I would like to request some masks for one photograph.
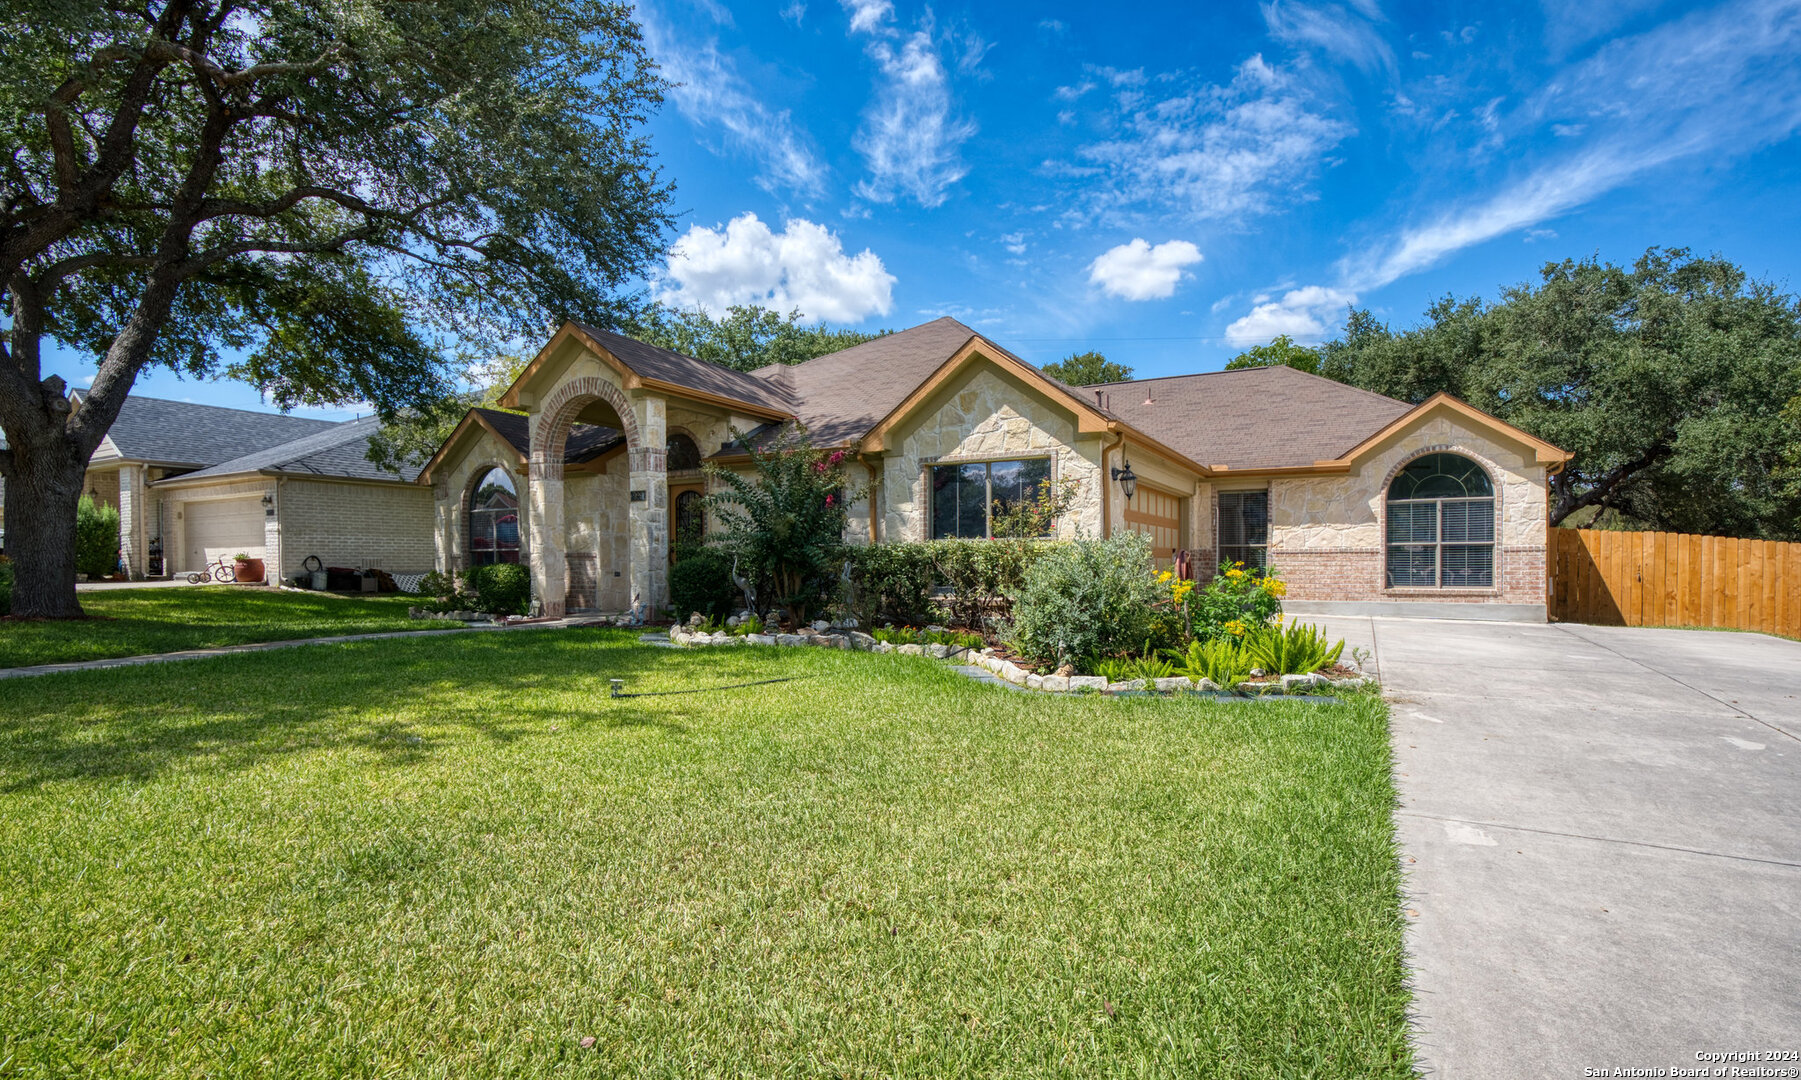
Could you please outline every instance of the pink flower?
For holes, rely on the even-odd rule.
[[[828,494],[825,499],[825,505],[829,507],[835,505],[835,495],[831,494]]]

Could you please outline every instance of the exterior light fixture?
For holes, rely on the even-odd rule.
[[[272,494],[265,492],[261,500],[261,505],[266,509],[273,506],[274,502]]]
[[[1122,467],[1116,467],[1111,470],[1111,475],[1120,485],[1128,502],[1132,499],[1135,493],[1137,478],[1131,467],[1128,459],[1123,461]]]

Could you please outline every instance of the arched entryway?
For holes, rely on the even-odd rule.
[[[665,603],[668,553],[668,498],[664,444],[664,403],[660,397],[644,396],[634,402],[608,380],[590,376],[570,380],[553,391],[532,417],[530,465],[531,486],[531,558],[534,593],[546,615],[558,615],[590,605],[585,601],[600,591],[589,576],[604,578],[619,572],[629,581],[625,601],[649,615]],[[615,429],[623,434],[629,470],[626,482],[628,534],[623,545],[623,565],[588,565],[589,553],[579,552],[573,569],[565,544],[565,449],[570,428],[578,422]]]

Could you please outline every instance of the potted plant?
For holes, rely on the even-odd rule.
[[[251,557],[246,553],[241,552],[234,555],[234,572],[236,583],[259,583],[263,580],[265,569],[263,560]]]

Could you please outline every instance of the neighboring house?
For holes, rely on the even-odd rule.
[[[1159,378],[1078,389],[1061,384],[953,319],[944,318],[798,365],[742,373],[573,323],[557,331],[499,402],[526,415],[474,409],[421,472],[435,499],[439,569],[499,560],[528,562],[545,611],[626,609],[635,599],[655,608],[666,602],[672,533],[702,528],[703,460],[742,470],[749,459],[732,432],[763,439],[786,422],[804,423],[815,445],[850,451],[869,491],[852,506],[848,540],[859,542],[986,536],[993,500],[1018,498],[1041,479],[1075,480],[1078,498],[1058,527],[1061,536],[1146,532],[1161,562],[1186,549],[1204,571],[1220,559],[1277,567],[1289,583],[1288,609],[1541,620],[1545,617],[1546,477],[1569,460],[1564,451],[1443,394],[1415,406],[1283,367]],[[1128,468],[1136,484],[1129,500],[1122,481]]]
[[[428,570],[434,561],[431,496],[413,482],[418,470],[383,472],[365,458],[369,438],[379,427],[373,417],[341,423],[130,395],[90,462],[83,487],[99,501],[119,507],[121,560],[134,578],[153,574],[153,552],[160,556],[159,575],[182,574],[241,553],[265,560],[269,579],[300,573],[302,560],[315,553],[326,564],[404,572]],[[71,395],[78,410],[82,394]]]

